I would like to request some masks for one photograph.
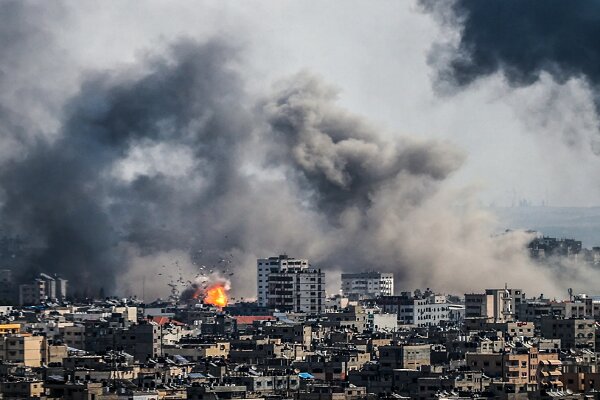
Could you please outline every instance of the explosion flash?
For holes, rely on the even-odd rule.
[[[221,285],[222,284],[218,284],[207,288],[205,296],[203,300],[204,304],[209,304],[214,305],[220,308],[227,306],[228,302],[227,292],[225,286]]]
[[[200,301],[205,304],[212,305],[222,308],[228,305],[229,301],[228,293],[231,287],[230,281],[226,278],[216,273],[214,273],[209,276],[204,276],[199,278],[186,289],[182,292],[180,299],[185,302],[190,301]]]

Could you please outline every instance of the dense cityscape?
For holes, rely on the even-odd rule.
[[[0,271],[0,289],[6,305],[0,307],[0,393],[3,398],[36,399],[291,399],[300,400],[419,399],[549,398],[584,399],[600,397],[600,372],[596,354],[600,341],[600,296],[567,292],[564,300],[528,296],[523,288],[502,286],[461,294],[440,294],[431,289],[396,291],[393,274],[373,271],[342,274],[339,293],[326,295],[326,271],[313,267],[308,260],[282,255],[256,260],[256,301],[231,301],[226,278],[209,274],[191,285],[190,290],[148,304],[137,298],[93,298],[73,300],[68,280],[42,272],[29,283],[15,285],[10,269]],[[549,254],[560,250],[564,257],[584,253],[579,241],[539,237],[530,244],[531,257],[540,257],[542,248]]]

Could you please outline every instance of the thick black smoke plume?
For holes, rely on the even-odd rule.
[[[598,116],[600,108],[600,2],[578,0],[574,1],[496,0],[488,1],[462,0],[439,2],[421,0],[423,8],[434,15],[443,28],[446,38],[433,46],[429,56],[430,63],[437,71],[436,87],[441,93],[463,89],[479,79],[499,73],[511,87],[516,89],[536,85],[538,92],[532,91],[517,111],[522,118],[542,127],[546,135],[554,135],[560,138],[563,144],[572,149],[588,149],[600,156],[600,142]]]
[[[456,25],[460,30],[460,35],[455,53],[449,58],[443,77],[451,80],[458,85],[466,85],[481,77],[501,71],[511,84],[526,85],[535,82],[543,71],[552,74],[557,81],[562,82],[572,77],[586,77],[594,86],[600,82],[600,3],[596,1],[577,0],[573,1],[497,0],[488,1],[458,0],[450,2],[422,2],[427,10],[434,12],[442,22]]]
[[[245,113],[241,108],[237,79],[227,68],[231,50],[218,43],[199,46],[189,43],[180,43],[172,48],[168,58],[149,60],[147,73],[135,78],[101,75],[90,78],[82,85],[80,93],[67,104],[63,127],[57,140],[40,141],[30,146],[25,157],[9,161],[0,171],[0,183],[3,193],[2,219],[9,230],[34,238],[41,249],[31,263],[37,267],[60,273],[83,285],[113,287],[116,279],[128,264],[123,246],[132,244],[142,251],[189,247],[193,241],[193,212],[199,204],[206,206],[219,197],[237,179],[232,160],[252,130],[242,123]],[[165,172],[140,174],[124,180],[115,167],[135,151],[166,153],[179,160],[146,160]],[[169,176],[171,164],[183,159],[186,176]]]

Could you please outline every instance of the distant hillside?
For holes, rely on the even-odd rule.
[[[531,229],[539,231],[546,235],[561,238],[574,238],[583,242],[583,246],[589,248],[600,245],[600,207],[556,207],[534,206],[522,206],[520,207],[503,208],[495,207],[490,209],[497,215],[502,227],[514,229]]]

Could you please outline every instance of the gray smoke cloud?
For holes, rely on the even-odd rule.
[[[443,180],[463,163],[463,155],[450,146],[435,142],[416,142],[404,137],[389,144],[382,140],[359,118],[335,106],[336,91],[308,74],[299,74],[282,88],[266,106],[269,122],[276,135],[277,143],[276,156],[279,162],[287,163],[303,185],[315,195],[315,200],[322,209],[339,211],[351,206],[368,207],[372,202],[374,193],[382,186],[402,173],[421,176],[425,180]]]
[[[476,206],[472,189],[453,189],[447,180],[460,168],[466,156],[450,143],[398,135],[384,135],[367,121],[337,105],[337,90],[306,71],[282,80],[260,98],[246,94],[239,72],[239,50],[231,42],[179,40],[166,50],[145,56],[134,64],[109,71],[79,72],[77,91],[71,97],[53,89],[46,92],[49,102],[38,107],[57,125],[49,135],[38,127],[36,113],[16,120],[28,121],[32,139],[24,142],[18,157],[3,157],[0,171],[1,219],[9,231],[32,237],[38,250],[28,264],[33,269],[59,273],[76,283],[76,290],[92,293],[102,287],[109,293],[138,294],[143,279],[147,298],[168,294],[163,264],[169,271],[175,258],[185,273],[194,273],[195,263],[215,263],[224,256],[231,262],[233,296],[255,296],[255,259],[283,252],[305,258],[329,272],[374,269],[395,272],[400,288],[429,287],[458,292],[501,285],[505,281],[550,293],[558,288],[539,266],[530,263],[525,248],[530,236],[517,232],[494,236],[495,220]],[[8,77],[0,82],[6,86],[11,74],[33,77],[37,72],[2,66]],[[9,133],[20,130],[2,113],[0,124]],[[23,65],[35,64],[25,52],[12,55]],[[1,40],[7,41],[19,24],[2,32]],[[42,35],[38,47],[53,39]],[[19,104],[5,100],[12,111]],[[30,88],[24,79],[17,87]],[[2,6],[25,7],[12,2]],[[22,32],[25,41],[35,40]],[[48,44],[49,53],[59,51]],[[338,290],[332,279],[330,289]]]
[[[244,113],[239,101],[240,94],[236,78],[225,65],[231,51],[228,47],[215,42],[203,46],[182,42],[171,48],[168,58],[148,60],[147,73],[138,77],[102,74],[88,78],[82,85],[80,93],[66,104],[64,122],[58,139],[31,144],[24,159],[7,161],[0,175],[0,185],[3,191],[3,219],[10,229],[35,238],[43,248],[32,262],[39,267],[59,272],[78,282],[89,282],[92,287],[104,286],[112,288],[120,272],[127,264],[125,246],[134,244],[142,253],[193,245],[194,203],[209,205],[218,199],[237,177],[233,170],[237,149],[251,129],[243,126]],[[163,160],[155,160],[160,172],[136,174],[125,180],[112,170],[138,148],[144,153],[158,145],[160,154],[189,159],[189,165],[183,165],[185,175],[162,169],[170,165]]]
[[[54,4],[33,4],[10,0],[0,3],[0,160],[19,158],[29,144],[33,143],[41,136],[51,136],[58,125],[57,117],[69,83],[63,80],[62,71],[67,69],[69,58],[56,42],[52,32],[68,18],[67,12],[58,2]]]

